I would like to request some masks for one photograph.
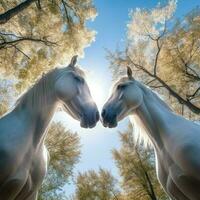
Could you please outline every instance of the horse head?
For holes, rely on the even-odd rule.
[[[96,105],[91,96],[89,88],[85,79],[84,78],[84,73],[82,70],[75,66],[77,61],[77,56],[74,56],[71,60],[70,64],[68,66],[62,75],[56,81],[55,86],[56,96],[61,103],[65,111],[75,119],[79,121],[80,121],[81,128],[82,127],[87,128],[91,128],[95,126],[99,119],[99,113]]]
[[[114,86],[111,95],[103,107],[101,115],[102,117],[103,126],[111,128],[116,127],[118,122],[127,116],[141,105],[143,100],[143,95],[141,90],[139,87],[138,82],[134,79],[132,75],[132,71],[130,67],[127,67],[127,76],[122,78],[114,84]]]

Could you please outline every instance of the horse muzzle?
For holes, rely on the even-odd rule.
[[[83,114],[80,121],[80,126],[84,128],[91,128],[95,127],[100,118],[99,113],[97,109],[93,109],[95,110],[88,112],[88,111],[83,113]]]
[[[103,108],[101,115],[102,120],[101,118],[101,120],[103,124],[104,127],[115,128],[117,125],[117,114],[108,110],[104,109]]]

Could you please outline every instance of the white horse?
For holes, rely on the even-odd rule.
[[[102,113],[103,126],[112,128],[117,126],[117,122],[121,120],[127,116],[131,116],[132,122],[140,131],[139,135],[144,134],[142,136],[150,141],[153,146],[156,157],[156,167],[158,179],[166,192],[172,199],[181,200],[200,200],[200,126],[195,123],[184,118],[176,114],[153,92],[142,84],[132,78],[132,72],[130,68],[128,68],[127,73],[128,77],[121,78],[114,86],[112,94],[104,106]]]
[[[47,168],[47,151],[44,145],[45,135],[46,130],[51,120],[56,108],[59,104],[63,106],[64,110],[70,115],[77,120],[79,120],[82,127],[94,127],[99,119],[99,115],[96,104],[93,101],[87,84],[85,80],[83,71],[76,67],[75,67],[77,56],[74,56],[71,61],[68,67],[52,70],[41,78],[35,85],[19,98],[15,106],[15,108],[0,119],[0,200],[37,200],[37,192],[44,178]]]

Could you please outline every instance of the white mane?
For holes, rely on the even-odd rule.
[[[145,127],[143,123],[137,114],[137,112],[136,110],[134,114],[129,116],[131,124],[132,124],[133,128],[133,132],[134,138],[136,142],[137,143],[142,144],[146,147],[148,146],[152,146],[152,143],[149,137],[149,134]],[[145,94],[147,94],[152,97],[152,101],[153,99],[156,100],[158,103],[158,107],[159,105],[163,107],[164,107],[169,110],[172,111],[170,107],[159,97],[159,95],[148,87],[137,81],[137,83],[140,88],[143,92]]]
[[[141,144],[145,146],[145,147],[149,146],[153,146],[152,145],[151,141],[148,135],[148,133],[139,117],[135,114],[134,115],[130,115],[129,118],[131,123],[133,127],[133,133],[134,139],[136,143],[137,144]]]
[[[44,75],[36,81],[36,83],[18,98],[15,105],[15,109],[17,107],[23,107],[24,105],[28,106],[31,110],[40,109],[48,100],[48,94],[51,89],[52,91],[52,86],[55,80],[56,74],[57,76],[59,72],[58,69],[54,69],[46,74],[47,75]]]

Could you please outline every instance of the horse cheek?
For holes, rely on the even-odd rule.
[[[67,101],[71,99],[75,96],[76,92],[76,89],[73,84],[68,83],[68,84],[60,82],[61,83],[57,84],[55,90],[56,88],[56,94],[59,99],[63,101]]]
[[[140,91],[136,90],[137,91],[128,91],[128,94],[126,96],[126,100],[129,107],[136,108],[141,105],[143,98],[143,97]]]

